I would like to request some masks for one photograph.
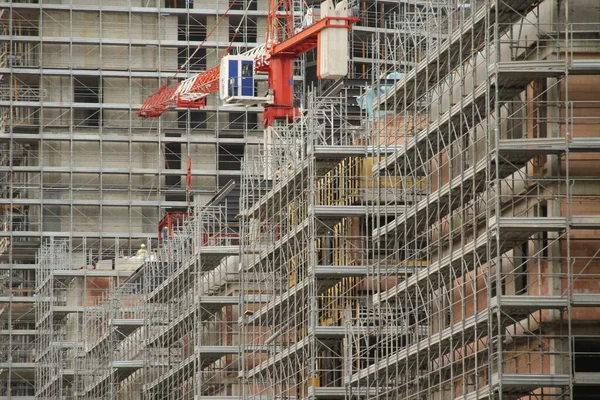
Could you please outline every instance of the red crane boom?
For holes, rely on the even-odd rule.
[[[344,28],[350,30],[357,18],[328,16],[319,19],[313,24],[293,35],[293,15],[292,0],[269,0],[269,11],[267,25],[266,44],[255,49],[248,51],[244,55],[254,56],[256,72],[268,72],[268,85],[273,94],[273,104],[266,104],[263,119],[265,126],[269,126],[277,119],[294,120],[300,112],[293,106],[293,69],[295,59],[308,51],[318,47],[321,32],[328,28]],[[219,91],[220,66],[218,65],[172,85],[165,84],[146,99],[137,115],[146,118],[160,117],[165,111],[178,107],[185,108],[201,108],[205,106],[205,96]]]

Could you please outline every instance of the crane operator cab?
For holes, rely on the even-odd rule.
[[[220,97],[223,101],[225,105],[255,105],[267,103],[272,100],[272,96],[260,97],[256,96],[255,78],[255,60],[254,56],[235,55],[228,55],[222,58],[220,68]]]

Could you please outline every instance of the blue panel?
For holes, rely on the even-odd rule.
[[[229,96],[237,96],[238,76],[239,75],[238,70],[238,66],[239,60],[229,60],[228,83],[227,82],[228,88],[228,92],[227,90]]]
[[[254,96],[254,70],[253,61],[247,60],[242,61],[242,86],[241,95],[244,96],[250,97]]]

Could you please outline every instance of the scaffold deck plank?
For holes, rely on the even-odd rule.
[[[412,262],[408,262],[398,265],[373,265],[369,266],[351,265],[318,265],[313,268],[316,279],[332,279],[336,278],[341,279],[347,277],[360,277],[375,276],[378,274],[389,276],[390,275],[406,275],[414,273],[416,269],[424,267],[419,266],[411,266]]]
[[[128,277],[136,271],[130,270],[104,270],[98,269],[94,270],[88,269],[74,269],[72,270],[53,270],[51,273],[53,277],[58,278],[87,277],[98,277],[102,278],[119,277]]]
[[[146,360],[128,360],[126,361],[112,361],[110,365],[116,372],[116,378],[119,383],[124,380],[130,376],[137,371],[143,368],[146,364]]]
[[[501,374],[503,375],[494,374],[492,377],[493,384],[483,387],[476,391],[469,393],[458,398],[455,400],[472,400],[495,399],[497,393],[502,392],[506,394],[511,394],[516,396],[525,395],[537,388],[560,387],[569,385],[569,375],[521,374]]]
[[[0,369],[10,369],[14,371],[33,371],[37,365],[33,362],[0,362]]]

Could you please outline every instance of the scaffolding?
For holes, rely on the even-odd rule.
[[[102,297],[84,309],[82,324],[83,350],[78,360],[76,384],[73,391],[74,398],[82,399],[103,398],[107,399],[120,398],[127,398],[141,392],[141,384],[134,374],[146,365],[143,343],[144,337],[143,327],[148,324],[147,318],[151,318],[154,323],[159,324],[162,316],[158,311],[154,317],[148,316],[147,311],[140,299],[141,284],[127,281],[120,284],[111,283],[104,292]]]
[[[597,360],[597,322],[599,306],[597,232],[599,228],[596,160],[600,142],[597,137],[597,89],[585,88],[600,75],[597,9],[592,2],[534,2],[493,0],[468,2],[440,2],[418,16],[415,1],[402,30],[385,39],[392,50],[383,73],[371,76],[375,97],[359,131],[344,116],[344,100],[332,107],[332,98],[309,99],[306,115],[294,126],[280,126],[266,132],[265,143],[255,160],[249,155],[244,166],[242,205],[242,325],[245,398],[334,398],[471,399],[487,398],[570,399],[592,397],[600,380],[600,372],[591,360]],[[261,304],[245,297],[252,293],[261,293]],[[267,354],[254,354],[253,347],[267,346]],[[391,73],[400,73],[391,79],[381,79]]]
[[[243,360],[244,398],[343,398],[346,393],[343,377],[347,371],[344,361],[347,336],[346,318],[357,310],[367,289],[363,280],[375,265],[368,238],[363,234],[367,216],[376,200],[377,183],[370,172],[372,149],[366,145],[364,134],[347,119],[345,94],[333,97],[309,96],[307,113],[293,126],[277,126],[266,132],[267,138],[261,152],[253,158],[247,157],[244,165],[242,203],[242,247],[243,261],[241,266]],[[266,354],[255,354],[254,349],[259,346],[266,347]],[[261,293],[260,304],[250,297],[250,293]]]
[[[43,388],[36,381],[37,375],[48,384],[47,369],[36,371],[36,301],[34,297],[38,270],[37,252],[46,241],[68,239],[69,252],[84,248],[93,252],[96,261],[121,258],[135,252],[143,242],[152,250],[157,244],[156,227],[165,212],[185,212],[197,198],[207,201],[231,180],[239,181],[239,167],[245,146],[257,144],[263,137],[258,125],[261,107],[221,107],[217,99],[211,98],[204,110],[179,110],[170,112],[159,121],[138,118],[135,114],[143,100],[184,65],[179,74],[182,79],[216,64],[235,35],[232,52],[242,52],[254,48],[262,39],[267,13],[266,2],[239,0],[210,38],[206,37],[230,5],[230,0],[134,0],[123,2],[110,0],[41,2],[36,0],[0,1],[0,215],[0,399],[32,397]],[[236,190],[230,196],[228,218],[234,218],[237,212]],[[43,393],[47,398],[57,394],[54,385]],[[69,388],[83,385],[76,374]],[[40,361],[46,364],[58,358],[45,355]],[[262,90],[266,83],[261,81],[257,87]],[[87,266],[95,261],[86,256]],[[196,49],[206,39],[202,49]]]
[[[152,398],[168,399],[207,398],[214,396],[232,396],[236,394],[236,379],[239,361],[239,331],[237,327],[237,315],[239,300],[237,269],[239,257],[238,231],[227,223],[226,208],[218,205],[201,207],[198,203],[193,216],[170,246],[163,247],[161,258],[164,262],[154,266],[150,265],[145,277],[148,307],[165,307],[168,313],[163,321],[164,326],[154,331],[147,341],[147,350],[150,354],[150,361],[158,365],[149,369],[149,378],[143,392]]]
[[[133,115],[141,101],[183,64],[182,79],[219,62],[223,49],[233,40],[232,53],[241,53],[258,45],[265,26],[267,1],[237,1],[212,37],[197,49],[222,14],[231,6],[231,0],[133,0],[127,3],[101,0],[89,1],[84,5],[72,0],[54,4],[29,0],[0,3],[0,75],[0,131],[5,134],[0,140],[0,282],[1,286],[0,341],[0,397],[57,396],[60,391],[82,397],[118,390],[132,393],[140,388],[124,384],[143,372],[136,372],[122,382],[102,360],[108,378],[98,385],[100,392],[85,392],[95,379],[89,368],[101,355],[85,350],[95,336],[93,325],[101,325],[111,318],[107,310],[124,296],[116,286],[72,315],[50,326],[48,321],[37,321],[44,329],[45,341],[66,335],[60,325],[79,316],[81,333],[80,356],[68,369],[76,370],[72,378],[57,381],[45,374],[52,370],[49,365],[67,354],[65,349],[43,354],[38,360],[47,367],[36,369],[34,361],[41,342],[37,340],[35,291],[39,264],[35,255],[46,241],[68,239],[68,253],[86,248],[85,266],[97,261],[130,257],[142,242],[156,249],[156,225],[165,212],[185,212],[197,199],[206,202],[221,188],[240,180],[240,166],[246,148],[262,143],[258,114],[262,107],[222,107],[211,97],[203,110],[168,112],[159,120],[141,120]],[[353,51],[351,66],[361,61],[360,71],[371,71],[375,55],[367,56],[371,35],[384,26],[378,22],[390,9],[378,9],[378,16],[364,16],[365,31],[352,35],[361,50]],[[358,93],[356,85],[371,75],[364,73],[359,82],[323,88],[335,94],[346,95],[346,116],[357,127],[360,123],[360,112],[352,97]],[[295,71],[297,106],[304,107],[307,84],[302,78],[311,61],[310,56],[297,62]],[[301,26],[307,10],[320,2],[293,1],[295,27]],[[238,189],[234,188],[227,197],[227,219],[235,231]],[[52,278],[41,290],[57,290],[53,285],[81,282],[87,278]],[[258,91],[266,91],[266,77],[258,82]],[[361,2],[363,8],[374,7],[376,2]],[[152,369],[168,368],[158,362]],[[110,332],[111,341],[120,336]],[[207,381],[216,382],[218,373]],[[145,353],[140,359],[153,358]],[[113,330],[103,327],[104,334]],[[51,306],[43,302],[38,307]]]
[[[137,398],[142,395],[150,398],[187,399],[197,396],[235,395],[239,360],[239,336],[237,326],[237,311],[239,303],[239,288],[237,274],[239,251],[237,231],[227,224],[227,206],[198,206],[186,222],[178,226],[171,237],[157,250],[117,259],[89,263],[96,258],[86,249],[75,247],[67,240],[51,240],[40,249],[36,304],[36,322],[37,338],[34,351],[30,349],[27,355],[35,358],[35,398],[48,400],[57,398],[92,399]],[[27,352],[27,348],[20,348],[12,353]]]
[[[66,238],[47,241],[39,250],[35,300],[36,318],[35,324],[36,332],[35,349],[30,352],[35,361],[35,398],[40,399],[75,398],[82,381],[88,371],[82,368],[85,363],[87,352],[86,346],[91,340],[97,338],[87,328],[90,314],[98,310],[112,311],[109,293],[110,288],[117,287],[139,267],[143,261],[138,257],[123,257],[114,262],[110,260],[94,262],[92,252],[85,248],[73,246]],[[126,313],[125,309],[119,312]]]
[[[158,122],[132,119],[133,105],[155,88],[147,82],[171,75],[215,20],[214,2],[169,0],[139,1],[135,4],[38,4],[32,1],[0,4],[1,29],[6,40],[0,59],[0,132],[7,136],[0,143],[0,400],[59,399],[344,399],[595,399],[600,381],[599,357],[600,283],[600,187],[598,166],[600,14],[595,0],[351,1],[351,10],[362,21],[351,36],[349,77],[336,82],[304,82],[295,93],[303,115],[294,123],[279,122],[258,134],[257,107],[223,109],[211,99],[203,111],[168,113]],[[189,62],[186,74],[216,62],[221,47],[245,18],[239,52],[255,46],[266,4],[242,2],[231,11],[230,25]],[[179,217],[156,247],[156,227],[163,210]],[[294,1],[296,27],[306,21],[300,17],[319,2]],[[295,66],[298,75],[315,66],[311,54]],[[217,0],[217,15],[231,3]],[[149,249],[132,250],[144,241]],[[91,10],[99,17],[86,23]],[[90,75],[89,64],[102,71]],[[239,194],[239,208],[231,202]]]
[[[112,286],[101,301],[85,310],[83,335],[86,344],[79,368],[80,378],[76,398],[90,399],[137,398],[141,396],[157,399],[236,398],[239,388],[237,381],[239,366],[239,331],[237,327],[239,300],[238,268],[239,250],[237,229],[227,223],[227,207],[221,205],[201,206],[197,204],[190,216],[157,251],[143,255],[143,265],[124,283]]]
[[[598,201],[592,164],[585,164],[596,157],[599,142],[591,126],[599,122],[592,115],[599,105],[582,87],[599,72],[598,41],[589,36],[599,25],[585,13],[593,13],[593,2],[578,2],[576,12],[568,2],[497,1],[472,1],[468,7],[456,7],[436,33],[442,39],[377,99],[376,112],[369,122],[373,147],[380,147],[383,142],[401,147],[390,154],[380,153],[372,172],[380,181],[401,180],[395,200],[402,198],[405,209],[399,213],[376,212],[371,236],[375,250],[386,255],[386,261],[372,278],[385,286],[371,296],[374,315],[391,316],[400,330],[365,345],[346,360],[353,370],[343,382],[353,391],[377,390],[375,398],[435,399],[526,398],[577,398],[590,395],[598,383],[598,370],[586,364],[585,356],[594,358],[598,330],[590,329],[588,322],[598,318],[598,265],[597,252],[590,249],[599,221],[594,204]],[[387,273],[390,258],[397,265],[416,268],[409,274]],[[420,191],[405,190],[419,181]]]

